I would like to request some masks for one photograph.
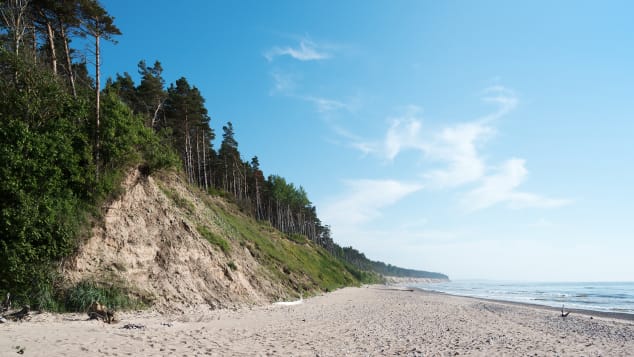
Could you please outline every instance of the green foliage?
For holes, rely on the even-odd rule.
[[[92,154],[93,119],[89,98],[73,97],[61,81],[47,71],[19,60],[0,48],[0,158],[0,262],[0,290],[9,291],[22,303],[55,309],[57,292],[51,277],[54,263],[67,256],[76,246],[79,236],[87,222],[87,212],[98,213],[97,205],[104,198],[116,195],[126,169],[132,165],[143,164],[147,174],[155,170],[178,166],[180,161],[174,151],[163,146],[164,141],[150,129],[122,103],[114,92],[106,90],[103,97],[101,135],[101,173],[97,182]]]
[[[231,250],[229,243],[223,238],[211,232],[206,226],[200,225],[197,228],[200,235],[204,237],[208,242],[214,245],[219,247],[225,254],[229,254]]]
[[[167,145],[166,132],[162,132],[158,136],[151,128],[145,127],[143,117],[134,114],[130,108],[124,103],[114,90],[107,89],[104,94],[102,101],[102,112],[103,118],[101,128],[101,158],[105,167],[111,169],[141,162],[149,169],[148,174],[157,170],[179,166],[180,162],[176,153]]]
[[[271,175],[268,179],[272,196],[275,200],[295,208],[305,208],[311,204],[303,187],[296,188],[293,183],[287,183],[284,178],[276,175]]]
[[[164,129],[157,133],[156,133],[146,128],[143,133],[144,135],[144,140],[141,146],[141,150],[143,154],[144,163],[147,170],[146,174],[150,174],[163,169],[173,169],[182,167],[182,164],[175,150],[170,146],[169,141],[170,132],[169,129]]]
[[[105,305],[109,308],[116,309],[136,309],[146,307],[150,301],[147,299],[136,297],[127,289],[121,286],[111,285],[109,286],[91,281],[82,281],[67,290],[64,299],[64,309],[67,311],[85,312],[92,302],[97,301]]]
[[[90,187],[94,184],[89,141],[84,118],[88,111],[85,101],[76,100],[66,93],[65,88],[53,77],[35,67],[31,68],[3,52],[0,59],[2,63],[11,65],[0,73],[0,129],[0,232],[0,289],[11,290],[25,302],[37,305],[42,303],[42,296],[50,294],[49,263],[67,255],[75,247],[76,237],[85,219],[84,213],[85,201],[90,195]]]
[[[235,262],[231,261],[227,263],[228,267],[232,270],[234,271],[237,270],[237,266],[236,266]]]

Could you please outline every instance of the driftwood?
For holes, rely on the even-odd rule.
[[[29,316],[30,311],[30,307],[29,305],[25,305],[21,310],[10,314],[5,315],[4,317],[15,321],[23,320],[25,318]]]
[[[561,317],[564,318],[568,316],[570,312],[571,311],[568,311],[564,313],[564,305],[562,305],[561,313]]]
[[[104,305],[95,300],[89,307],[87,314],[88,314],[90,320],[95,319],[100,320],[107,323],[111,323],[115,322],[114,315],[114,311],[110,310]]]

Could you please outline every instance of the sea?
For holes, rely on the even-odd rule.
[[[411,287],[455,295],[525,303],[559,307],[564,305],[566,309],[580,309],[616,313],[634,314],[634,282],[565,282],[561,283],[549,282],[538,283],[492,281],[484,280],[461,280],[438,283],[412,284]]]

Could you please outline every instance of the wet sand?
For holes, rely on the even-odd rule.
[[[396,355],[417,356],[493,355],[514,356],[634,356],[634,321],[611,316],[573,312],[564,319],[556,309],[459,297],[442,294],[381,286],[369,286],[360,288],[347,288],[305,300],[297,305],[271,305],[233,310],[211,310],[202,306],[177,315],[164,315],[151,311],[120,314],[118,323],[110,325],[95,321],[86,321],[83,314],[42,314],[33,316],[29,322],[0,324],[0,356],[15,356],[22,347],[24,356],[248,356],[258,355],[293,356],[392,356]],[[144,326],[140,328],[125,329],[125,325]]]

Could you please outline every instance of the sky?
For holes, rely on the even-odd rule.
[[[481,279],[527,281],[634,281],[634,35],[634,3],[627,1],[327,1],[146,1],[108,0],[101,1],[124,34],[103,47],[103,76],[129,72],[138,81],[137,62],[160,60],[168,84],[183,76],[202,91],[218,138],[226,121],[232,121],[243,160],[257,155],[265,175],[278,174],[306,190],[322,221],[331,226],[334,240],[345,247],[351,245],[373,259],[404,267],[445,273],[452,279]]]

